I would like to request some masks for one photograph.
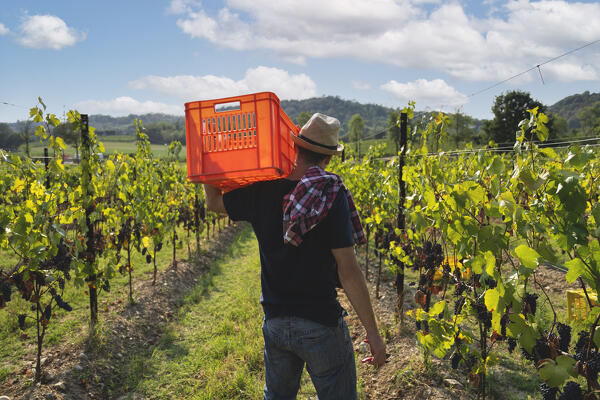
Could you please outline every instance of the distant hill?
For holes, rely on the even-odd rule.
[[[338,118],[342,125],[342,137],[348,130],[348,124],[353,114],[360,114],[365,122],[365,135],[370,135],[386,129],[387,125],[388,114],[392,109],[384,106],[372,104],[362,104],[355,101],[344,100],[336,96],[325,96],[323,97],[311,98],[303,100],[291,100],[281,101],[281,105],[286,114],[294,121],[302,111],[311,113],[318,112]]]
[[[582,108],[593,105],[595,103],[600,101],[600,93],[591,93],[588,91],[583,92],[585,93],[571,95],[561,100],[549,107],[550,111],[561,116],[567,120],[569,129],[577,129],[581,127],[581,123],[577,117],[577,114]]]
[[[352,115],[359,113],[365,121],[365,135],[369,135],[386,130],[388,114],[391,108],[373,104],[362,104],[355,101],[344,100],[336,96],[325,96],[301,100],[293,100],[281,101],[281,105],[285,113],[295,122],[300,112],[320,112],[338,118],[342,124],[342,130],[341,135],[348,131],[348,124]],[[156,113],[152,114],[136,115],[131,114],[123,117],[113,117],[106,115],[90,115],[90,125],[95,127],[98,135],[133,135],[135,131],[134,122],[136,118],[141,119],[145,126],[161,122],[168,122],[183,127],[185,123],[185,117]]]

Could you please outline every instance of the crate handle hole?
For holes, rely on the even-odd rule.
[[[214,109],[215,107],[215,112],[222,112],[229,111],[240,110],[241,106],[241,105],[240,101],[235,101],[233,102],[229,102],[225,103],[215,104]]]

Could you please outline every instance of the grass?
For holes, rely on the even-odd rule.
[[[107,156],[114,153],[136,153],[136,144],[135,140],[126,141],[126,137],[108,138],[111,140],[105,140],[101,136],[98,141],[102,142],[105,148],[105,155]],[[151,149],[154,156],[160,158],[167,157],[168,153],[168,145],[151,144]],[[44,153],[44,144],[37,142],[30,143],[30,155],[33,157],[42,157]],[[64,153],[71,157],[75,157],[75,150],[71,145],[67,145]],[[184,145],[179,155],[180,160],[185,161],[186,155],[186,150]],[[23,144],[19,149],[19,153],[24,154],[25,152]]]
[[[22,299],[17,292],[13,292],[13,298],[4,309],[0,310],[0,386],[7,377],[22,369],[24,360],[32,360],[35,354],[35,341],[36,335],[34,320],[28,319],[24,333],[28,338],[22,340],[17,320],[18,314],[23,313],[31,304]],[[89,318],[89,299],[86,291],[87,287],[79,288],[69,282],[66,286],[63,299],[73,307],[73,311],[69,312],[57,309],[56,316],[51,319],[44,340],[44,350],[57,343],[74,347],[80,345],[87,337]],[[117,273],[111,281],[111,289],[109,293],[101,292],[98,299],[99,322],[103,320],[103,314],[108,313],[108,304],[121,301],[126,302],[129,294],[128,276]],[[133,281],[144,279],[152,280],[153,265],[146,263],[144,255],[132,250]],[[161,252],[157,253],[157,265],[160,270],[165,270],[170,264],[172,256],[172,247],[166,243]],[[187,235],[182,229],[177,233],[183,240],[183,247],[177,250],[178,260],[187,257]],[[0,266],[14,266],[17,260],[11,254],[0,252]],[[191,243],[195,245],[195,239],[191,238]],[[134,300],[137,295],[134,290]]]
[[[263,314],[258,300],[260,293],[260,265],[257,242],[250,229],[246,229],[231,246],[228,253],[210,267],[210,271],[186,298],[175,320],[170,324],[157,345],[131,358],[121,372],[127,374],[127,390],[157,399],[261,399],[264,381],[263,342],[261,329]],[[314,398],[314,389],[305,372],[299,399]]]

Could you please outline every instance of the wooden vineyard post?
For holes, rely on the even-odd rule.
[[[94,269],[94,228],[90,218],[93,211],[93,198],[91,177],[91,165],[92,151],[90,142],[89,131],[89,123],[87,114],[81,114],[81,119],[82,167],[81,183],[85,201],[85,220],[87,229],[86,236],[86,241],[85,260],[87,267],[90,271]],[[92,329],[96,326],[98,318],[97,289],[95,281],[96,277],[95,273],[88,276],[89,282],[90,322]]]
[[[405,203],[406,193],[405,183],[403,179],[403,169],[405,162],[405,158],[407,143],[407,113],[402,111],[400,118],[400,132],[401,136],[400,141],[400,146],[398,178],[398,187],[399,193],[398,210],[397,227],[400,231],[400,235],[404,235],[405,226],[404,203]],[[395,281],[396,285],[397,295],[396,313],[399,318],[402,326],[404,321],[404,263],[396,259],[397,266],[398,268]]]
[[[44,161],[46,177],[46,182],[45,184],[47,189],[49,189],[50,185],[50,177],[48,173],[49,165],[49,158],[48,149],[46,146],[44,149]]]
[[[195,230],[196,246],[196,251],[198,257],[200,253],[200,205],[197,191],[195,194],[194,209],[194,226]]]

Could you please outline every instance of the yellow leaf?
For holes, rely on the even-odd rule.
[[[151,241],[150,237],[146,236],[142,238],[142,243],[145,248],[149,248],[151,243]]]
[[[56,137],[55,139],[55,143],[62,149],[64,150],[66,147],[64,140],[60,137]]]
[[[19,179],[21,178],[16,178],[11,189],[18,193],[22,191],[24,189],[25,185],[25,180]]]
[[[382,222],[382,216],[380,214],[376,214],[375,216],[375,220],[378,225]]]

